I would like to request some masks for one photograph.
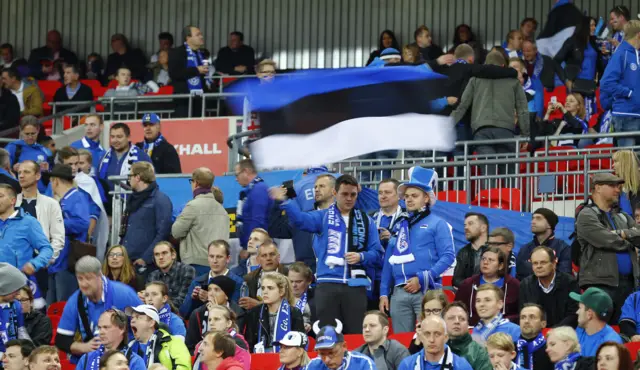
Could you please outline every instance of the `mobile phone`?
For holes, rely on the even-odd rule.
[[[296,198],[297,195],[294,189],[294,184],[293,180],[287,180],[282,183],[282,186],[287,189],[287,194],[286,194],[288,199],[292,199]]]
[[[550,99],[550,103],[553,104],[557,104],[557,98],[556,96],[552,96]]]

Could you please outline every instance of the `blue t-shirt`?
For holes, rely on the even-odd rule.
[[[584,58],[581,66],[581,70],[577,77],[579,79],[595,80],[596,66],[598,55],[596,50],[592,46],[589,41],[584,51]]]
[[[613,341],[622,344],[621,338],[610,325],[606,325],[603,329],[592,335],[588,335],[583,328],[579,327],[576,330],[581,349],[581,356],[586,357],[595,356],[598,348],[601,344],[607,341]]]
[[[616,254],[618,266],[618,270],[619,274],[624,275],[632,275],[633,271],[631,258],[628,252],[617,252]],[[615,225],[611,212],[606,212],[607,217],[610,224],[614,231],[616,230]]]
[[[627,297],[621,309],[621,313],[619,323],[626,320],[630,320],[635,324],[636,328],[636,334],[640,334],[640,292],[635,292]]]
[[[504,286],[504,277],[492,283],[494,285],[500,288],[503,288]],[[480,275],[480,285],[482,285],[486,283],[486,282],[483,277],[483,275]]]

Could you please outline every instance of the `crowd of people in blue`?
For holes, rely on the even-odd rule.
[[[106,125],[97,113],[83,117],[84,137],[61,149],[37,143],[41,128],[35,116],[22,117],[19,139],[0,149],[0,352],[5,370],[56,370],[66,366],[103,370],[186,369],[250,370],[264,353],[279,353],[280,369],[298,370],[521,369],[633,369],[630,351],[640,340],[640,268],[636,248],[640,247],[640,168],[635,152],[621,149],[613,155],[613,172],[593,175],[589,199],[576,212],[574,237],[567,241],[555,237],[559,217],[551,209],[539,208],[531,214],[531,242],[518,244],[509,225],[494,225],[481,211],[468,212],[464,218],[465,246],[455,246],[452,226],[434,213],[438,179],[436,171],[421,166],[410,169],[407,183],[386,177],[377,184],[377,211],[363,208],[365,190],[354,176],[331,173],[325,166],[307,169],[301,182],[269,188],[250,159],[241,160],[234,168],[240,194],[224,194],[214,185],[215,175],[206,167],[195,169],[189,180],[193,197],[174,218],[174,204],[158,185],[156,174],[182,173],[177,151],[161,133],[161,117],[152,113],[143,115],[144,141],[132,144],[130,126],[117,122],[108,128],[108,148],[101,140]],[[612,39],[601,39],[597,20],[586,18],[552,61],[537,52],[534,37],[538,22],[530,17],[508,35],[506,43],[487,54],[475,43],[469,26],[459,27],[454,55],[446,55],[432,42],[428,27],[416,29],[416,44],[400,49],[391,31],[383,32],[368,64],[422,63],[449,76],[450,87],[469,85],[437,103],[460,121],[459,136],[472,127],[476,136],[504,137],[502,129],[514,136],[513,109],[504,109],[510,127],[495,126],[480,112],[488,106],[480,98],[491,80],[519,79],[519,83],[505,82],[518,115],[529,112],[548,119],[553,110],[563,111],[556,133],[565,133],[565,126],[583,133],[595,130],[586,123],[602,107],[601,131],[639,131],[636,93],[640,25],[625,6],[615,6],[608,15],[615,33]],[[196,88],[205,72],[191,54],[203,43],[199,29],[190,26],[181,47],[187,61],[187,89]],[[546,115],[540,109],[541,89],[555,86],[554,75],[572,91],[565,105],[551,103]],[[131,191],[119,220],[112,213],[110,192],[116,184]],[[229,211],[223,207],[224,197],[238,198],[234,226],[240,249],[236,257],[232,248]],[[293,239],[296,263],[282,264],[278,239]],[[599,102],[585,90],[601,76]],[[109,244],[110,224],[119,224],[119,244]],[[496,68],[463,67],[485,59]],[[620,146],[633,146],[635,138],[619,139]],[[394,336],[409,332],[410,341],[401,342]],[[356,337],[362,345],[354,349],[347,344]],[[248,69],[231,66],[239,74]]]

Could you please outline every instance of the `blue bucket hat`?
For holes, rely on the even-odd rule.
[[[419,166],[415,166],[409,169],[409,182],[401,184],[398,189],[398,193],[403,193],[407,187],[412,187],[420,189],[429,195],[429,202],[430,206],[434,206],[436,202],[436,197],[435,192],[437,189],[437,181],[438,177],[437,172],[431,169],[427,169]]]

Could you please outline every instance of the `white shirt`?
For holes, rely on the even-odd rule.
[[[20,111],[23,112],[25,108],[25,105],[23,97],[24,86],[25,88],[24,82],[21,82],[19,89],[14,91],[15,90],[11,90],[11,91],[17,99],[19,103],[20,107]]]

